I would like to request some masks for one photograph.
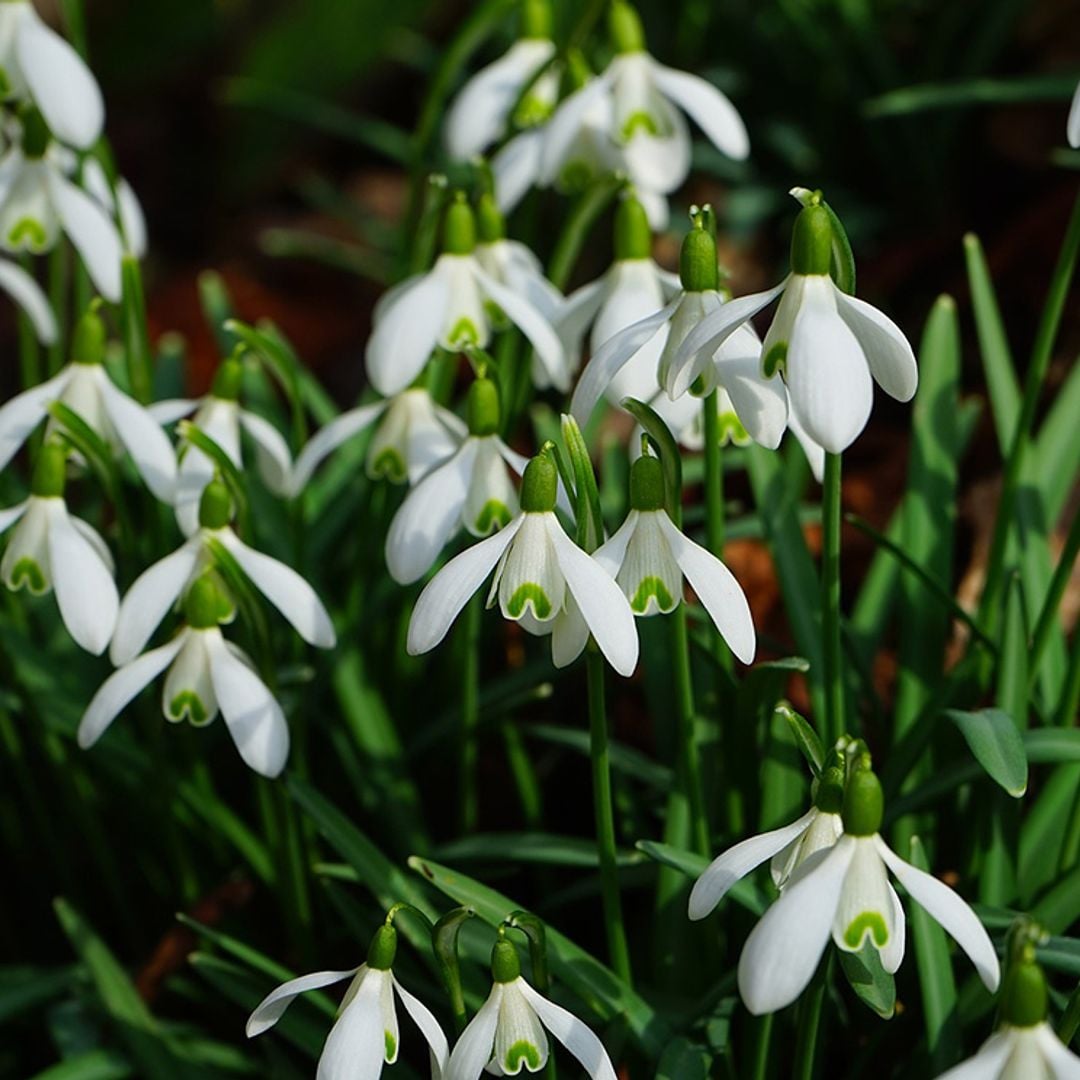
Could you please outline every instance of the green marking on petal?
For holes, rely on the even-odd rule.
[[[447,340],[455,347],[461,347],[469,344],[478,346],[480,341],[480,334],[478,329],[471,319],[462,316],[447,335]]]
[[[512,1074],[519,1072],[523,1064],[531,1072],[539,1071],[541,1060],[541,1053],[539,1048],[525,1040],[520,1040],[509,1047],[506,1052],[503,1063],[503,1067],[506,1072]]]
[[[477,534],[483,536],[502,528],[511,520],[511,515],[507,506],[501,502],[493,499],[487,502],[476,519],[474,527]]]
[[[407,471],[406,464],[402,456],[395,449],[388,447],[381,451],[369,465],[369,474],[372,479],[386,479],[393,483],[404,483],[407,478]]]
[[[640,110],[630,115],[623,124],[622,131],[622,140],[629,141],[639,131],[654,136],[658,136],[662,133],[656,120],[650,113]]]
[[[561,170],[559,177],[559,185],[568,192],[575,193],[582,191],[589,185],[594,176],[594,170],[588,162],[583,159],[569,160]]]
[[[394,1035],[390,1030],[384,1030],[385,1054],[385,1060],[388,1062],[393,1062],[396,1054],[396,1040]]]
[[[788,342],[775,342],[763,359],[763,367],[764,375],[768,378],[773,377],[781,368],[785,366],[788,347]]]
[[[524,129],[544,123],[553,113],[554,109],[550,102],[537,95],[530,94],[523,99],[513,115],[513,124],[520,129]]]
[[[208,722],[208,713],[203,703],[196,693],[192,691],[182,691],[175,696],[169,704],[169,719],[179,722],[186,718],[195,726],[202,726]]]
[[[635,614],[643,614],[648,608],[650,599],[655,598],[661,611],[669,611],[677,605],[661,579],[656,576],[649,576],[642,579],[634,595],[630,600],[630,605]]]
[[[16,592],[25,585],[33,595],[42,595],[48,591],[49,584],[41,567],[35,560],[29,557],[23,557],[18,561],[13,569],[9,579],[9,588]]]
[[[518,619],[523,615],[527,604],[531,602],[535,616],[539,620],[543,621],[550,616],[552,609],[551,601],[541,587],[534,583],[524,583],[514,592],[507,605],[511,618]]]
[[[869,934],[874,945],[878,948],[882,948],[888,943],[889,935],[884,919],[879,912],[864,912],[859,915],[849,924],[844,933],[844,941],[853,950],[859,948],[865,935]]]
[[[38,220],[27,217],[18,220],[8,233],[8,242],[14,247],[22,246],[24,241],[30,249],[39,251],[45,247],[47,242],[47,236],[44,226]]]
[[[721,443],[730,442],[738,446],[742,446],[750,443],[750,437],[737,415],[732,411],[719,414],[719,436]]]

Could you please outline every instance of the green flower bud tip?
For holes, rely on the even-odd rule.
[[[375,933],[368,951],[367,962],[370,968],[383,971],[390,970],[396,957],[397,941],[397,931],[392,925],[384,924]]]
[[[506,234],[504,218],[493,195],[487,192],[480,196],[477,207],[477,220],[480,242],[486,244],[494,243],[504,239]]]
[[[43,498],[62,497],[65,489],[67,452],[66,447],[58,442],[48,442],[42,446],[34,466],[31,484],[31,495]]]
[[[22,128],[22,148],[24,156],[28,159],[39,159],[44,156],[52,139],[52,135],[40,111],[35,108],[28,108],[20,116]]]
[[[498,940],[492,950],[491,968],[494,981],[503,984],[515,981],[521,974],[520,960],[515,948],[510,942],[503,940]]]
[[[843,821],[845,833],[857,837],[874,835],[879,831],[883,816],[883,791],[879,780],[873,771],[865,769],[853,773],[848,780],[843,802]]]
[[[447,211],[444,222],[443,243],[443,250],[445,254],[462,256],[472,254],[476,244],[476,220],[472,209],[469,205],[464,192],[458,191]]]
[[[841,813],[844,805],[845,793],[845,781],[844,770],[839,767],[832,767],[824,770],[818,780],[814,801],[815,807],[823,813]]]
[[[226,484],[219,478],[214,478],[204,489],[200,499],[199,512],[199,522],[201,527],[213,530],[221,529],[231,522],[233,511],[232,499]]]
[[[552,36],[553,21],[550,0],[524,0],[522,7],[522,37],[528,39],[537,39],[550,40]]]
[[[822,205],[812,204],[800,211],[796,219],[792,235],[791,266],[793,272],[802,275],[828,275],[830,267],[833,235],[829,212]]]
[[[72,360],[77,363],[90,365],[103,363],[107,340],[105,325],[93,304],[82,316],[76,325],[72,342]]]
[[[1001,1000],[1001,1017],[1004,1022],[1017,1027],[1030,1027],[1041,1023],[1046,1019],[1048,1008],[1048,992],[1046,980],[1041,968],[1037,963],[1020,961],[1012,964],[1006,973]]]
[[[556,506],[558,478],[557,469],[549,454],[541,453],[531,459],[524,471],[520,501],[521,508],[524,512],[535,513],[552,512]]]
[[[680,276],[683,288],[688,292],[716,291],[719,286],[719,273],[715,240],[706,227],[702,218],[698,218],[693,228],[689,231],[684,239],[680,255]]]
[[[645,34],[639,14],[635,8],[624,0],[613,0],[609,13],[608,25],[611,38],[616,51],[621,54],[640,52],[645,50]]]
[[[233,356],[222,361],[215,374],[211,389],[212,395],[218,399],[234,401],[239,398],[243,376],[243,364],[237,357]]]
[[[470,435],[480,437],[495,435],[498,431],[500,423],[500,412],[498,388],[492,380],[487,378],[477,378],[469,389],[466,406],[468,428]]]
[[[652,234],[645,211],[640,202],[631,194],[622,200],[617,208],[615,218],[614,248],[616,260],[643,259],[651,257],[652,243]]]
[[[664,507],[664,482],[663,469],[659,458],[644,454],[633,463],[630,476],[630,501],[631,509],[639,511],[658,511]]]
[[[229,610],[229,606],[212,574],[203,574],[191,585],[184,600],[183,608],[186,621],[192,629],[209,629],[218,626],[222,612]]]

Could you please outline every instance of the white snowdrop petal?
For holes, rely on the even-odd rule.
[[[788,427],[800,444],[810,466],[813,476],[819,484],[823,482],[825,455],[824,448],[807,434],[789,397],[788,416]]]
[[[20,520],[26,512],[30,504],[28,499],[13,507],[8,508],[0,511],[0,534],[3,534]]]
[[[539,181],[542,155],[545,133],[543,127],[536,127],[522,132],[512,138],[495,154],[490,163],[497,205],[503,214],[509,214],[515,208],[531,187]]]
[[[881,312],[866,302],[835,289],[837,308],[841,317],[855,336],[863,351],[873,377],[887,394],[899,401],[908,401],[914,396],[918,381],[917,365],[913,350],[906,337],[896,324]]]
[[[121,266],[123,251],[118,228],[96,201],[54,170],[49,169],[46,174],[49,194],[67,233],[83,261],[96,288],[110,302],[119,303],[122,295]]]
[[[716,148],[729,157],[739,161],[749,156],[749,140],[743,120],[728,98],[714,86],[701,77],[664,66],[653,62],[654,77],[660,90],[693,119]]]
[[[524,513],[522,526],[509,549],[498,579],[498,594],[500,609],[504,617],[517,621],[527,614],[540,623],[550,623],[563,608],[566,584],[548,529],[548,519],[555,520],[554,514]]]
[[[253,440],[256,450],[256,464],[265,485],[272,494],[283,497],[289,493],[292,473],[292,458],[287,442],[277,428],[263,418],[245,409],[239,409],[238,414],[239,424]]]
[[[309,439],[297,457],[293,467],[289,487],[289,495],[295,497],[307,485],[319,464],[330,454],[345,442],[368,428],[386,409],[386,402],[381,401],[345,411],[319,429],[317,433]]]
[[[886,972],[894,974],[901,965],[905,954],[906,942],[906,917],[898,897],[891,884],[886,884],[890,901],[888,929],[888,944],[880,953],[883,966]]]
[[[17,395],[0,408],[0,469],[6,466],[31,433],[46,416],[47,407],[61,396],[72,376],[72,369],[69,365],[51,379]]]
[[[661,522],[661,514],[666,521],[666,514],[662,511],[642,511],[638,513],[636,526],[625,551],[616,579],[636,617],[671,612],[682,601],[683,587],[683,574],[673,554]]]
[[[650,229],[656,234],[665,231],[670,223],[670,206],[666,195],[637,186],[635,190],[636,197],[644,209]]]
[[[835,813],[822,812],[815,808],[811,813],[811,820],[805,831],[774,856],[770,864],[770,873],[777,888],[783,890],[794,873],[803,862],[816,852],[832,847],[843,834],[842,815]]]
[[[377,980],[380,986],[379,997],[379,1011],[381,1015],[384,1039],[384,1063],[393,1064],[397,1061],[400,1049],[400,1035],[393,990],[393,976],[390,970],[371,969],[367,977]]]
[[[833,939],[838,948],[851,952],[858,952],[867,940],[880,952],[891,943],[889,929],[893,914],[891,892],[885,867],[878,853],[873,837],[859,837],[854,839],[855,851],[837,908],[833,928]]]
[[[495,983],[489,996],[457,1040],[449,1059],[446,1072],[447,1080],[478,1080],[492,1057],[496,1029],[499,1020],[501,1003],[504,993],[504,985]]]
[[[368,969],[354,997],[341,1012],[328,1037],[318,1064],[317,1080],[377,1080],[381,1073],[385,1057],[385,1039],[382,1013],[379,1000],[382,989],[382,980],[370,977],[378,973]]]
[[[783,894],[768,910],[749,935],[741,954],[738,969],[738,985],[744,1002],[751,1013],[758,1015],[776,1011],[792,1003],[802,992],[813,976],[827,943],[847,871],[854,854],[854,842],[845,836],[833,849],[819,853],[804,863]]]
[[[664,134],[655,135],[639,130],[621,148],[626,170],[636,189],[667,195],[679,188],[689,176],[692,160],[692,142],[688,126],[681,114],[667,106],[667,129]]]
[[[409,289],[402,293],[382,311],[366,346],[365,359],[368,376],[379,393],[389,397],[406,389],[423,369],[436,345],[443,327],[450,291],[446,276],[433,270]]]
[[[588,642],[590,631],[572,594],[567,594],[564,609],[557,617],[552,625],[552,663],[557,668],[564,668],[574,662],[584,650]]]
[[[1054,1080],[1080,1080],[1080,1058],[1064,1045],[1047,1022],[1043,1022],[1034,1028],[1032,1035],[1045,1062],[1053,1073]]]
[[[1067,124],[1067,138],[1070,146],[1076,149],[1080,149],[1080,84],[1078,84],[1071,103]]]
[[[441,1080],[442,1073],[446,1069],[449,1053],[448,1041],[440,1025],[432,1013],[422,1002],[403,987],[399,980],[394,976],[393,986],[407,1013],[420,1030],[430,1049],[433,1080]]]
[[[495,435],[477,439],[477,450],[461,512],[462,520],[468,532],[476,537],[483,537],[504,526],[519,513],[519,505],[517,491],[510,477],[509,469],[515,467],[503,455],[511,453]],[[523,470],[514,468],[520,475]]]
[[[50,526],[49,504],[54,500],[31,495],[17,515],[12,514],[15,525],[0,563],[0,575],[9,589],[15,590],[26,586],[33,595],[46,595],[52,588],[52,580],[49,538]]]
[[[245,1030],[248,1038],[257,1036],[274,1026],[297,996],[308,991],[322,988],[349,979],[355,975],[359,967],[345,971],[323,971],[309,974],[292,979],[277,987],[266,996],[252,1012],[247,1022]]]
[[[567,1049],[594,1080],[615,1080],[615,1073],[609,1057],[601,1041],[586,1024],[567,1010],[544,997],[526,982],[520,980],[520,991],[544,1025]]]
[[[991,993],[996,992],[1000,979],[1000,965],[991,940],[982,924],[971,908],[958,894],[937,878],[911,865],[892,852],[882,838],[877,836],[876,845],[882,859],[914,900],[952,936],[971,960],[982,980]]]
[[[812,809],[798,819],[783,827],[741,841],[714,859],[696,881],[690,894],[688,915],[691,920],[700,920],[709,915],[733,885],[789,844],[803,835],[816,816],[816,810]]]
[[[201,403],[196,399],[164,399],[146,406],[147,411],[157,423],[163,426],[168,426],[195,412]]]
[[[940,1076],[937,1080],[999,1080],[1004,1076],[1002,1072],[1013,1050],[1015,1029],[1006,1028],[997,1032],[984,1042],[977,1053],[971,1058],[948,1070]]]
[[[636,530],[640,515],[639,511],[631,509],[624,522],[614,534],[592,553],[592,557],[612,578],[616,577],[626,557],[626,552]]]
[[[179,723],[185,720],[197,727],[206,726],[215,720],[219,711],[219,705],[211,677],[207,644],[209,638],[221,632],[214,630],[191,630],[164,680],[162,696],[162,713],[169,722]]]
[[[504,984],[493,1046],[493,1061],[505,1075],[515,1075],[526,1070],[531,1073],[540,1071],[547,1062],[549,1051],[547,1036],[537,1014],[524,992],[525,980],[519,976],[515,981]]]
[[[597,316],[606,298],[614,276],[610,272],[600,278],[579,288],[567,296],[560,309],[556,323],[556,329],[573,361],[572,366],[576,368],[579,361],[585,334],[589,326]]]
[[[743,326],[726,342],[716,363],[717,380],[729,396],[738,419],[754,441],[769,449],[778,447],[788,423],[788,394],[782,379],[777,375],[767,379],[761,369],[761,347],[759,342],[754,351],[738,356],[727,357],[723,354],[736,340],[744,335],[757,340],[748,326]]]
[[[606,75],[594,78],[561,102],[544,129],[544,140],[540,160],[540,180],[545,186],[550,185],[558,178],[568,155],[592,107],[610,92],[610,80]]]
[[[56,320],[50,302],[34,278],[17,264],[6,259],[0,259],[0,286],[20,307],[29,319],[41,344],[50,345],[56,341],[58,332]]]
[[[122,177],[117,181],[116,192],[117,210],[128,250],[138,259],[144,258],[148,250],[148,233],[145,216],[140,202],[128,181]]]

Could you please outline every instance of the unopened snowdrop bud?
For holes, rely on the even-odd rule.
[[[505,940],[499,939],[492,948],[491,967],[493,980],[497,983],[504,984],[511,983],[521,976],[521,965],[517,951],[513,944]]]
[[[66,481],[67,450],[60,442],[49,442],[42,447],[35,464],[31,481],[31,495],[41,498],[62,497],[65,491]]]
[[[466,404],[466,413],[469,432],[471,436],[484,437],[494,435],[498,432],[500,424],[500,410],[498,389],[495,383],[487,378],[478,378],[470,387]]]
[[[220,478],[216,478],[207,485],[200,498],[199,509],[199,524],[203,529],[218,530],[223,528],[231,522],[233,514],[233,503],[231,495],[225,483]]]
[[[636,9],[624,0],[614,0],[609,10],[608,24],[610,36],[617,53],[622,54],[641,52],[645,50],[645,35],[640,17]]]
[[[374,970],[389,971],[392,967],[396,957],[397,947],[397,932],[392,924],[387,923],[379,927],[370,944],[367,957],[368,967]]]
[[[1039,965],[1031,960],[1022,959],[1009,967],[1004,980],[1000,1008],[1001,1019],[1004,1023],[1018,1027],[1030,1027],[1045,1022],[1048,1009],[1048,989],[1044,973]]]
[[[554,511],[557,502],[558,476],[557,468],[549,455],[539,454],[531,459],[524,472],[520,501],[521,509],[527,513],[548,513]]]
[[[833,230],[828,211],[817,202],[805,207],[797,216],[793,229],[791,249],[791,268],[793,273],[803,275],[829,275],[833,238]]]
[[[646,213],[640,201],[634,195],[629,195],[620,202],[615,213],[614,250],[616,260],[650,259],[652,246],[652,233]]]
[[[680,276],[683,288],[687,292],[699,292],[714,291],[719,288],[719,272],[715,239],[705,227],[703,219],[699,217],[684,239],[680,255]]]
[[[72,339],[71,354],[72,361],[79,364],[92,365],[101,364],[105,357],[107,338],[105,325],[95,305],[91,305],[90,309],[82,315],[76,324]]]
[[[241,360],[234,355],[223,360],[215,373],[211,386],[211,394],[216,398],[223,401],[237,401],[240,395],[243,379],[243,365]]]
[[[489,193],[484,193],[478,201],[476,214],[480,243],[490,245],[506,238],[505,220],[495,200],[494,196]]]
[[[446,212],[443,228],[443,252],[448,255],[463,256],[471,255],[475,251],[477,231],[475,214],[468,203],[464,193],[458,191]]]
[[[664,481],[662,464],[658,458],[648,455],[643,455],[635,461],[631,469],[630,480],[630,505],[633,510],[642,511],[658,511],[664,509]]]
[[[879,831],[883,816],[884,801],[882,787],[875,773],[867,769],[855,770],[849,779],[843,802],[843,818],[845,833],[852,836],[863,837],[872,836]]]

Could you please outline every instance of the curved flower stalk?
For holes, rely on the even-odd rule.
[[[408,629],[408,652],[416,656],[437,647],[469,599],[494,569],[488,607],[498,601],[503,617],[519,622],[530,634],[552,633],[552,654],[556,666],[566,666],[581,650],[569,655],[565,635],[576,632],[577,619],[559,618],[576,607],[585,626],[613,668],[626,677],[634,671],[638,656],[638,641],[632,612],[622,592],[608,573],[566,535],[554,512],[558,491],[557,470],[547,455],[534,456],[525,469],[520,499],[521,512],[495,535],[481,541],[447,563],[426,586],[417,601]]]
[[[51,404],[60,402],[74,411],[117,453],[127,451],[148,488],[161,501],[171,503],[176,495],[176,457],[168,438],[151,412],[136,402],[112,383],[103,364],[105,349],[105,327],[96,310],[91,310],[79,321],[72,344],[72,361],[51,379],[16,396],[0,409],[0,469],[6,465],[48,413]]]
[[[228,490],[218,478],[205,487],[200,503],[198,531],[173,552],[143,572],[130,587],[121,604],[110,650],[110,658],[117,667],[130,662],[143,650],[161,621],[188,587],[216,562],[214,545],[219,544],[236,562],[255,587],[266,597],[307,643],[320,648],[334,648],[336,637],[330,616],[312,587],[292,568],[244,544],[231,528],[233,505]]]
[[[191,423],[215,442],[238,468],[243,468],[240,437],[241,430],[245,431],[255,444],[257,469],[265,485],[274,495],[283,496],[289,493],[292,474],[292,460],[288,445],[278,430],[265,419],[241,407],[239,401],[243,372],[242,362],[234,356],[222,362],[214,378],[210,393],[199,399],[168,399],[150,405],[149,412],[159,424],[169,424],[192,414]],[[198,509],[203,490],[216,474],[217,467],[211,458],[197,447],[181,439],[179,452],[180,462],[176,480],[175,506],[177,521],[183,533],[190,537],[198,527]]]
[[[849,778],[843,806],[844,834],[834,845],[811,856],[793,873],[779,899],[772,905],[752,931],[739,958],[738,979],[740,993],[748,1009],[756,1015],[776,1011],[795,1001],[813,976],[830,936],[839,949],[857,953],[868,941],[878,952],[884,969],[891,974],[899,968],[905,953],[905,916],[888,876],[890,870],[915,901],[955,939],[972,961],[983,983],[994,993],[1000,980],[1000,964],[989,936],[970,907],[946,884],[899,858],[879,835],[882,813],[882,787],[873,772],[862,768]]]
[[[25,587],[37,597],[54,590],[64,625],[80,647],[96,655],[102,654],[113,633],[120,599],[113,579],[114,563],[105,541],[88,523],[69,515],[64,497],[67,450],[58,442],[49,442],[43,446],[34,470],[30,497],[21,504],[0,512],[0,534],[15,526],[0,564],[0,576],[12,592]]]
[[[469,435],[451,457],[433,468],[405,499],[392,520],[385,544],[386,561],[392,577],[403,586],[417,581],[429,570],[451,537],[463,526],[474,537],[483,538],[503,527],[519,513],[518,497],[510,474],[522,475],[529,460],[511,450],[498,435],[499,421],[498,391],[492,380],[479,377],[470,388],[467,406]]]
[[[322,428],[310,439],[296,459],[289,485],[289,494],[294,497],[303,490],[322,461],[345,442],[361,433],[382,417],[381,422],[371,440],[366,457],[366,471],[371,480],[386,479],[394,483],[417,484],[431,469],[451,456],[467,433],[466,427],[456,415],[437,404],[425,387],[412,387],[389,399],[357,407],[341,414]]]
[[[615,1072],[603,1044],[590,1028],[568,1011],[537,992],[522,976],[519,958],[513,944],[500,939],[493,947],[491,968],[494,983],[489,997],[462,1034],[451,1053],[446,1072],[447,1080],[477,1080],[485,1070],[496,1075],[516,1075],[524,1069],[531,1073],[540,1072],[547,1063],[550,1052],[547,1031],[561,1042],[593,1080],[615,1080]]]
[[[274,989],[253,1011],[247,1023],[246,1034],[250,1038],[263,1034],[276,1023],[299,994],[351,979],[336,1020],[327,1038],[317,1069],[317,1080],[378,1080],[385,1065],[397,1062],[400,1041],[396,1004],[399,1000],[429,1045],[432,1080],[441,1080],[447,1063],[448,1042],[438,1022],[426,1006],[404,988],[393,973],[392,966],[396,955],[397,933],[389,922],[378,930],[370,946],[366,963],[346,971],[321,971],[291,980]]]
[[[499,315],[518,327],[529,341],[552,384],[561,390],[569,389],[569,374],[563,345],[545,316],[527,299],[494,279],[482,266],[476,254],[476,217],[460,192],[446,214],[443,250],[431,271],[409,279],[394,288],[380,307],[366,349],[366,367],[371,382],[382,395],[391,396],[405,389],[418,377],[437,345],[451,352],[470,346],[486,348],[493,330],[492,305]]]
[[[81,149],[90,149],[101,135],[104,121],[104,103],[97,81],[76,50],[40,18],[30,0],[9,0],[0,5],[0,65],[5,95],[10,100],[32,102],[42,114],[49,126],[63,142]]]
[[[126,251],[140,259],[144,258],[148,249],[148,236],[145,216],[141,205],[133,189],[125,178],[117,177],[115,184],[111,184],[99,160],[95,157],[87,157],[83,163],[82,172],[83,187],[98,203],[103,210],[119,223]]]
[[[914,395],[918,378],[914,354],[905,336],[891,320],[867,303],[842,292],[830,277],[833,230],[828,211],[813,195],[796,220],[792,244],[792,273],[773,289],[733,300],[707,315],[685,339],[676,356],[670,375],[676,387],[693,382],[693,373],[703,366],[702,355],[711,356],[726,340],[773,300],[783,297],[763,344],[763,370],[767,377],[781,370],[789,392],[790,412],[809,439],[831,453],[840,453],[862,432],[871,412],[874,380],[895,399],[906,402]]]
[[[56,342],[58,335],[57,323],[49,301],[35,279],[15,262],[0,258],[0,288],[16,302],[30,320],[39,341],[42,345],[50,345]]]
[[[203,574],[188,588],[183,604],[186,625],[166,644],[144,653],[116,670],[98,689],[80,721],[77,738],[83,750],[93,746],[117,716],[151,682],[167,669],[162,702],[162,713],[169,722],[188,721],[197,728],[210,724],[220,711],[241,758],[254,771],[270,779],[280,775],[289,753],[289,733],[284,713],[242,650],[225,640],[218,626],[233,619],[236,609],[211,574]]]
[[[542,152],[541,181],[549,184],[555,179],[570,147],[579,136],[584,120],[599,101],[609,103],[608,138],[619,150],[626,171],[634,185],[643,191],[664,195],[677,189],[690,174],[692,141],[683,113],[688,114],[718,150],[737,161],[748,157],[749,142],[743,122],[728,98],[703,78],[660,65],[645,49],[644,34],[636,10],[624,0],[615,0],[610,9],[610,30],[617,54],[603,73],[560,103],[548,126]]]

